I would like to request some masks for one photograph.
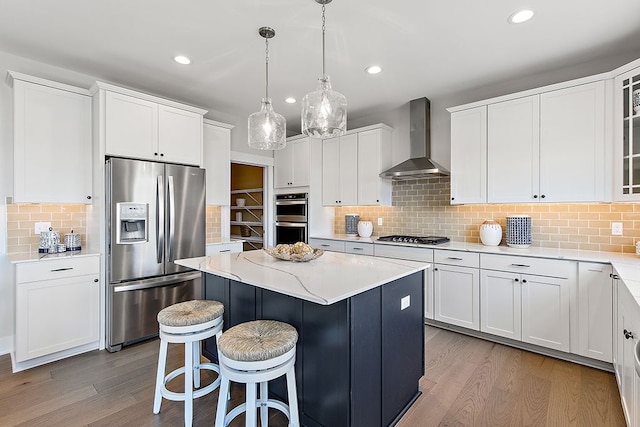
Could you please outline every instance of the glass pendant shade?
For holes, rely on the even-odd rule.
[[[263,150],[277,150],[286,147],[286,121],[284,117],[273,110],[270,98],[263,98],[262,103],[261,110],[250,115],[248,119],[248,144],[251,148]]]
[[[347,114],[347,101],[345,96],[336,91],[332,90],[329,76],[324,76],[318,80],[317,90],[306,94],[302,100],[302,133],[309,136],[319,138],[328,138],[342,135],[346,132]]]

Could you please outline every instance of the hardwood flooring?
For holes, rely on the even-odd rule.
[[[625,426],[616,382],[612,374],[447,331],[426,326],[426,358],[425,375],[419,383],[423,393],[399,422],[397,427],[462,426]],[[152,414],[154,383],[159,341],[155,340],[127,348],[117,353],[95,351],[15,374],[11,374],[11,363],[8,355],[0,356],[0,426],[128,426],[178,426],[183,424],[183,403],[163,400],[160,415]],[[194,401],[194,426],[212,426],[215,419],[216,391]],[[171,370],[182,364],[182,346],[170,345],[168,364]],[[230,407],[243,401],[243,387],[232,387]],[[286,419],[276,411],[269,422],[272,427],[286,426]],[[216,376],[203,371],[203,385]],[[170,387],[178,392],[181,388],[180,377]],[[238,417],[231,426],[244,426],[244,420]]]

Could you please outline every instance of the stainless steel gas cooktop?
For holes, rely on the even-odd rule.
[[[376,240],[383,242],[388,242],[405,243],[412,244],[435,245],[445,243],[450,241],[450,239],[446,237],[438,236],[422,236],[424,237],[416,236],[393,235],[389,236],[381,236]]]

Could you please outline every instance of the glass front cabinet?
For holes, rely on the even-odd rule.
[[[615,128],[615,136],[616,164],[614,181],[615,185],[615,199],[619,201],[635,201],[640,200],[640,61],[636,61],[631,64],[637,66],[615,77],[615,102],[614,106]]]

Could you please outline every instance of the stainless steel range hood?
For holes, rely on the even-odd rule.
[[[449,172],[443,168],[431,159],[430,116],[430,101],[426,98],[421,98],[410,101],[410,154],[411,158],[381,173],[379,176],[383,178],[390,178],[396,180],[402,180],[448,176]]]

